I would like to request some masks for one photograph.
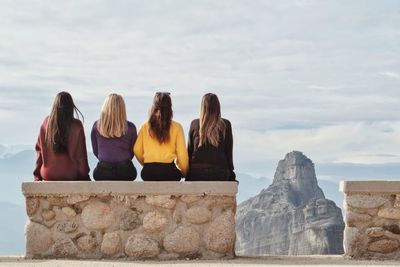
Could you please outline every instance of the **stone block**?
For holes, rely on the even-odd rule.
[[[68,206],[67,199],[66,197],[59,197],[53,196],[49,196],[48,198],[47,196],[47,201],[48,201],[50,205],[55,206],[63,207]]]
[[[128,238],[127,242],[125,246],[125,252],[127,255],[136,259],[140,259],[153,258],[159,255],[160,254],[160,250],[158,242],[150,237],[143,234],[134,234]]]
[[[383,205],[390,200],[386,197],[385,197],[378,195],[372,195],[357,194],[353,195],[348,195],[346,198],[346,204],[354,208],[361,208],[372,209],[377,208]]]
[[[33,255],[34,254],[42,253],[47,251],[53,243],[52,234],[50,230],[46,227],[40,224],[34,222],[30,222],[26,225],[25,232],[26,242],[26,246],[27,254]]]
[[[145,231],[153,233],[154,232],[159,232],[163,230],[167,224],[168,220],[164,215],[157,211],[153,211],[146,214],[143,219],[143,227]]]
[[[176,203],[176,199],[169,195],[157,195],[153,196],[146,196],[146,203],[151,205],[168,209],[172,209],[175,207]]]
[[[180,226],[172,233],[167,235],[164,239],[163,243],[164,247],[168,252],[186,255],[192,255],[198,253],[200,246],[200,236],[198,232],[192,227],[188,226]]]
[[[378,216],[387,219],[392,219],[399,220],[400,218],[400,209],[396,208],[383,208],[378,211]]]
[[[194,206],[187,210],[185,216],[190,223],[197,224],[202,224],[210,221],[212,216],[212,215],[211,211],[207,208],[203,206]]]
[[[101,252],[109,256],[112,256],[116,254],[120,251],[121,247],[121,239],[119,234],[117,233],[119,232],[112,232],[110,233],[105,233],[103,237],[103,240],[101,246]]]
[[[66,221],[62,222],[56,223],[55,228],[58,232],[69,233],[71,233],[77,230],[78,226],[78,224],[76,222],[72,221]]]
[[[57,257],[75,257],[78,252],[78,250],[71,238],[65,237],[61,238],[58,238],[55,242],[52,249],[53,255]]]
[[[368,237],[380,237],[384,236],[385,232],[385,230],[381,227],[371,227],[366,230],[366,233]]]
[[[69,196],[67,199],[67,204],[71,205],[88,200],[90,199],[90,196],[88,195],[81,195],[76,194]]]
[[[39,198],[35,197],[29,197],[27,198],[26,199],[26,212],[29,217],[33,216],[36,212],[38,209],[40,205],[40,201]]]
[[[235,239],[235,224],[231,222],[235,222],[235,217],[234,213],[230,210],[229,210],[219,215],[215,220],[211,222],[207,230],[206,235],[206,245],[209,250],[222,254],[229,253],[234,251]]]
[[[397,240],[393,240],[383,239],[384,240],[380,240],[370,243],[368,247],[368,250],[372,252],[376,252],[385,254],[393,252],[399,248],[399,243]]]
[[[90,252],[94,251],[97,246],[97,239],[89,235],[85,235],[77,239],[77,245],[82,251],[86,252]]]
[[[347,226],[348,226],[352,227],[357,225],[358,224],[363,223],[370,222],[372,217],[368,214],[362,214],[354,212],[350,212],[350,211],[346,213],[346,218],[345,218]]]
[[[99,201],[95,201],[86,206],[83,210],[81,215],[83,223],[88,229],[93,230],[100,230],[105,229],[112,225],[115,220],[114,213],[110,206],[104,203]]]
[[[180,200],[187,204],[191,204],[201,200],[204,198],[201,196],[196,196],[184,195],[180,197]]]
[[[120,221],[120,229],[123,230],[132,230],[138,227],[141,223],[141,221],[139,217],[139,213],[137,211],[131,210],[126,210],[121,214]]]
[[[56,215],[54,211],[52,210],[44,210],[41,215],[42,217],[45,221],[49,221],[55,218]]]
[[[75,210],[69,207],[64,207],[63,206],[62,211],[66,216],[71,217],[75,217],[76,215],[76,214]]]

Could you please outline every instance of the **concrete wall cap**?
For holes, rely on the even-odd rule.
[[[132,194],[141,195],[158,195],[162,194],[173,195],[203,194],[212,195],[227,195],[236,196],[238,189],[238,184],[234,182],[213,181],[209,182],[135,182],[115,181],[48,181],[44,182],[22,182],[22,191],[25,196],[38,196],[52,194],[65,195],[78,194],[95,195],[100,193],[103,194],[123,194],[128,195]]]
[[[347,194],[356,193],[400,193],[400,180],[366,180],[364,181],[341,181],[340,184],[339,191]]]

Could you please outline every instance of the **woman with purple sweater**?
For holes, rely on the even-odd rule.
[[[137,137],[137,133],[135,125],[127,120],[125,104],[122,96],[115,94],[110,94],[104,102],[99,120],[94,123],[91,134],[93,153],[100,160],[93,172],[93,177],[96,181],[105,180],[115,180],[134,181],[137,175],[137,171],[132,162],[134,156],[132,147],[135,143]]]

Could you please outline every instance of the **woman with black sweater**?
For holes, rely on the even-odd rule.
[[[233,148],[233,141],[231,124],[228,120],[221,118],[220,104],[218,98],[215,94],[209,93],[202,97],[200,114],[200,118],[192,121],[189,132],[188,144],[189,164],[189,172],[185,181],[235,181],[235,177],[232,154]]]

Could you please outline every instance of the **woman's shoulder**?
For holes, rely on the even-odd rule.
[[[182,124],[174,120],[172,120],[171,123],[171,128],[174,129],[183,130],[183,128]]]
[[[231,123],[228,119],[222,118],[222,119],[227,127],[231,127]]]
[[[81,120],[74,118],[72,122],[72,124],[75,128],[79,129],[83,129],[83,124]]]
[[[127,121],[128,127],[128,132],[136,131],[136,126],[133,122],[129,121]]]

